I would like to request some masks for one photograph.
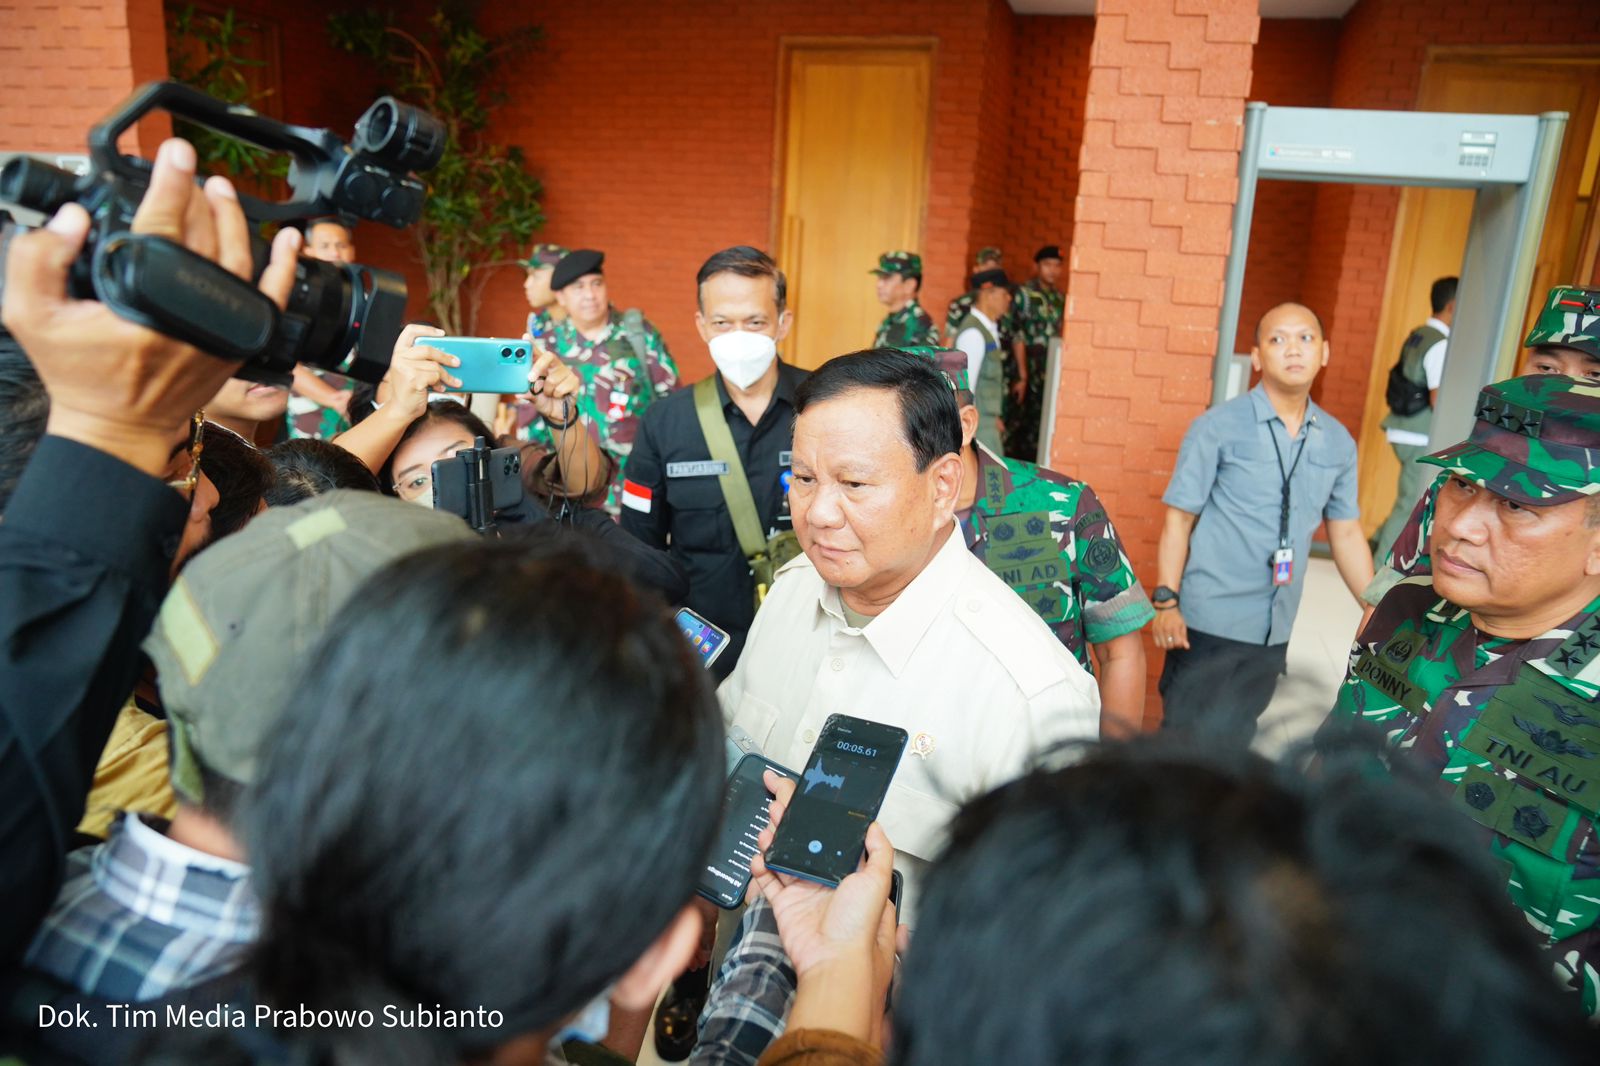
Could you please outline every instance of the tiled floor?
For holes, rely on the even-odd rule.
[[[1331,559],[1313,558],[1309,562],[1304,593],[1289,645],[1286,676],[1281,678],[1270,706],[1261,720],[1254,748],[1274,758],[1296,742],[1308,737],[1326,717],[1347,667],[1349,650],[1362,609],[1345,587]]]

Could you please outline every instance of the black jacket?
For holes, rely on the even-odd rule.
[[[59,887],[63,858],[84,810],[95,767],[120,709],[134,687],[141,663],[140,646],[161,604],[188,509],[183,499],[163,482],[87,445],[49,436],[41,440],[0,522],[0,858],[0,967],[9,967],[25,949]]]
[[[730,646],[712,667],[720,680],[735,666],[754,617],[754,590],[748,562],[739,544],[717,477],[683,464],[708,461],[711,457],[696,412],[692,388],[684,388],[654,402],[646,411],[624,471],[627,484],[635,487],[621,512],[621,527],[648,545],[669,551],[688,573],[689,593],[685,604],[730,634]],[[794,393],[809,372],[781,362],[774,398],[754,427],[727,394],[719,375],[716,380],[723,411],[749,483],[763,530],[769,533],[789,529],[782,475],[788,470],[794,417]]]

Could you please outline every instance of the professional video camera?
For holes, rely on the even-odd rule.
[[[82,204],[94,219],[90,236],[71,274],[71,290],[77,298],[97,298],[121,316],[222,358],[245,361],[236,376],[286,385],[296,362],[340,371],[370,383],[381,380],[402,325],[407,290],[400,275],[365,266],[300,258],[287,309],[281,312],[252,283],[165,238],[128,232],[149,183],[152,163],[117,150],[118,137],[155,109],[262,148],[291,155],[290,198],[276,203],[241,194],[243,213],[254,223],[283,223],[333,216],[351,223],[365,218],[402,229],[418,220],[427,190],[414,174],[437,165],[445,146],[445,130],[435,117],[388,97],[379,98],[358,121],[351,146],[327,130],[287,125],[173,81],[145,84],[89,134],[91,171],[82,177],[35,159],[15,156],[0,169],[0,199],[49,215],[70,201]],[[267,244],[254,237],[257,277],[266,265]]]

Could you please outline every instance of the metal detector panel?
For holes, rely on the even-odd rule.
[[[1491,183],[1522,184],[1531,176],[1539,123],[1538,117],[1522,116],[1264,107],[1257,156],[1257,177],[1310,181],[1355,181],[1364,183],[1453,187],[1474,187]]]
[[[1256,101],[1246,105],[1239,182],[1213,371],[1213,405],[1230,398],[1229,382],[1257,180],[1264,179],[1476,189],[1472,220],[1460,275],[1456,311],[1431,435],[1435,446],[1464,438],[1470,432],[1475,395],[1482,386],[1509,374],[1519,346],[1522,321],[1567,117],[1562,111],[1530,116],[1269,107]]]

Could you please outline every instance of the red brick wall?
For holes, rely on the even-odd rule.
[[[540,239],[604,249],[613,298],[621,306],[640,306],[663,331],[688,380],[709,371],[709,358],[693,327],[693,275],[709,252],[743,242],[773,250],[779,42],[781,37],[931,37],[936,39],[929,202],[922,246],[927,306],[940,307],[961,287],[970,240],[985,77],[991,68],[989,36],[1009,25],[1003,0],[984,5],[964,0],[883,0],[869,5],[845,0],[775,0],[731,10],[697,3],[621,0],[589,6],[485,9],[491,26],[529,19],[542,24],[546,41],[527,55],[500,130],[505,139],[523,144],[546,189],[547,226]],[[487,327],[516,329],[524,314],[517,277],[510,271],[491,288],[497,308]],[[841,264],[839,268],[864,273],[868,265]]]
[[[1096,21],[1091,17],[1024,16],[1016,18],[1012,62],[1013,77],[1004,187],[999,191],[999,227],[990,238],[976,234],[974,249],[995,242],[1005,250],[1007,268],[1018,281],[1031,275],[1033,254],[1041,245],[1054,243],[1065,249],[1071,241],[1075,201],[1078,191],[1078,151],[1082,140],[1090,54]]]
[[[37,0],[0,0],[0,149],[85,153],[87,131],[139,83],[165,75],[165,37],[159,0],[101,0],[97,2],[56,3]],[[124,150],[150,152],[171,127],[159,121],[140,126],[123,144]]]
[[[1237,351],[1249,351],[1252,328],[1266,310],[1282,302],[1301,301],[1304,278],[1313,258],[1311,245],[1306,238],[1306,227],[1315,210],[1318,186],[1310,183],[1271,181],[1258,183],[1239,318]],[[1340,20],[1262,20],[1248,99],[1274,106],[1327,107],[1331,98],[1333,73],[1341,31]]]
[[[1346,17],[1334,77],[1331,107],[1406,110],[1416,106],[1428,45],[1479,44],[1564,45],[1600,42],[1600,4],[1592,0],[1550,0],[1514,5],[1498,0],[1361,0]],[[1317,250],[1304,282],[1305,300],[1323,314],[1336,353],[1320,384],[1320,402],[1353,432],[1359,432],[1372,359],[1391,360],[1392,353],[1373,353],[1400,191],[1392,188],[1329,185],[1319,189],[1309,245]]]
[[[1152,582],[1162,511],[1161,501],[1186,425],[1206,407],[1236,182],[1237,149],[1259,23],[1255,0],[1100,0],[1089,76],[1075,224],[1070,252],[1064,362],[1052,465],[1092,484],[1113,516],[1138,572]]]
[[[970,269],[973,254],[981,247],[1003,244],[1005,207],[1017,191],[1009,153],[1015,120],[1013,89],[1015,26],[1017,20],[1004,0],[990,0],[988,44],[985,51],[984,76],[980,100],[978,154],[975,167],[974,196],[964,264]],[[1006,266],[1016,275],[1025,261],[1007,250]],[[935,316],[943,324],[942,313]]]

